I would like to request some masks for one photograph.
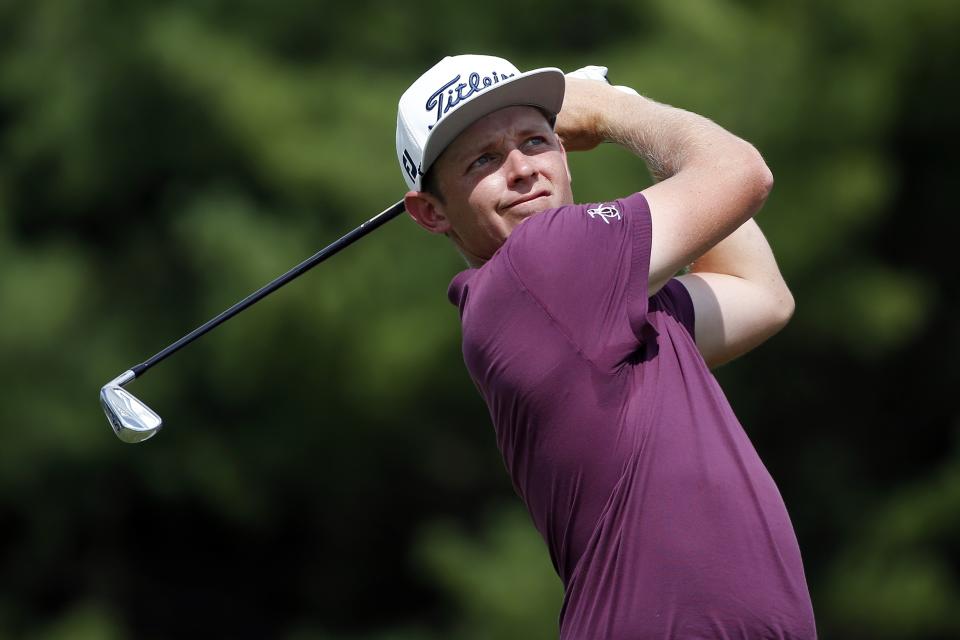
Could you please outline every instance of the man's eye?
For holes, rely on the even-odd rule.
[[[527,146],[538,146],[546,144],[546,139],[541,136],[535,136],[527,140]]]
[[[488,153],[480,156],[471,164],[471,168],[478,168],[484,166],[493,159],[493,155]]]

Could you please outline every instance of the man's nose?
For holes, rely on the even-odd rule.
[[[506,168],[508,172],[507,179],[510,186],[518,184],[536,175],[536,169],[530,157],[523,153],[518,149],[513,149],[508,154],[506,160]]]

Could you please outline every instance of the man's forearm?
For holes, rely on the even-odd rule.
[[[569,150],[582,150],[592,148],[602,141],[618,143],[644,159],[655,179],[664,180],[697,163],[715,163],[719,158],[752,155],[753,150],[750,145],[703,116],[654,101],[642,96],[625,93],[604,83],[590,80],[568,79],[564,106],[557,124],[557,130]]]
[[[718,126],[702,116],[653,101],[641,96],[624,96],[632,103],[629,108],[611,112],[608,117],[601,125],[601,134],[607,140],[625,147],[643,159],[656,181],[664,180],[674,175],[704,154],[702,150],[732,145],[740,142]]]

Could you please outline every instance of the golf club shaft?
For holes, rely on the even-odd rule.
[[[144,362],[131,368],[134,375],[129,379],[139,377],[153,366],[193,341],[301,275],[323,261],[389,221],[404,211],[404,204],[402,200],[397,202],[277,278],[162,350]]]

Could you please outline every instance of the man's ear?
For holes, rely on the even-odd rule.
[[[406,210],[416,223],[431,233],[446,234],[450,229],[450,224],[445,214],[443,204],[438,198],[427,192],[410,191],[403,197]]]

